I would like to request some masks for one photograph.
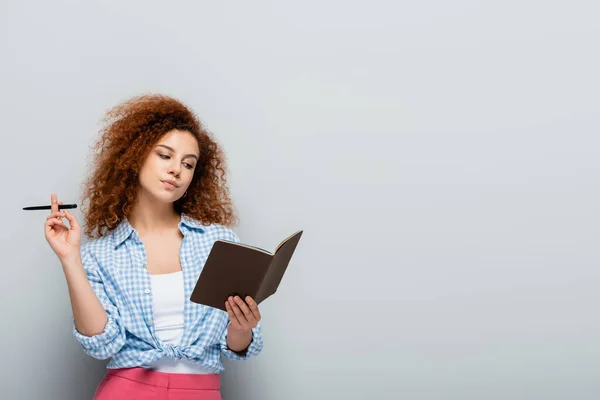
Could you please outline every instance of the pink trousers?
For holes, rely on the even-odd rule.
[[[216,374],[207,375],[201,374],[179,374],[159,372],[142,368],[126,368],[122,369],[109,369],[107,373],[98,386],[93,399],[98,400],[213,400],[222,400],[220,392],[220,375]]]

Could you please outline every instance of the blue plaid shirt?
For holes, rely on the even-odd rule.
[[[121,368],[143,366],[163,358],[187,359],[200,364],[215,373],[221,373],[224,368],[220,358],[221,354],[232,360],[243,360],[260,353],[263,345],[260,324],[252,330],[252,342],[245,352],[237,353],[229,349],[226,343],[227,326],[230,316],[224,311],[194,303],[189,299],[214,242],[220,239],[239,242],[237,235],[229,228],[216,224],[204,226],[194,219],[182,213],[179,228],[184,236],[181,246],[180,259],[183,274],[185,298],[184,313],[184,331],[179,345],[166,344],[159,340],[154,332],[151,278],[146,266],[146,258],[143,245],[135,229],[125,220],[112,231],[106,235],[83,244],[81,248],[82,262],[91,286],[107,312],[108,320],[103,333],[89,337],[78,332],[73,321],[73,333],[87,354],[98,359],[112,358],[106,368]]]

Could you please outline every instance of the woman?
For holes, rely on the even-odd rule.
[[[85,234],[92,239],[81,246],[81,229],[76,217],[66,210],[60,212],[57,195],[51,194],[52,210],[45,223],[46,239],[60,260],[67,282],[73,314],[73,333],[87,354],[99,359],[111,358],[106,375],[96,390],[94,399],[220,399],[221,353],[230,359],[241,360],[261,353],[260,311],[251,297],[224,299],[227,312],[193,303],[189,299],[213,243],[218,239],[240,241],[231,229],[235,218],[225,179],[225,165],[223,153],[191,111],[177,100],[161,95],[136,97],[110,110],[106,116],[106,125],[96,146],[94,169],[88,180],[82,201],[89,199],[89,207],[81,207],[86,224]]]

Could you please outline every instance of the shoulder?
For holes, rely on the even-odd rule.
[[[238,236],[233,228],[216,223],[205,225],[200,221],[185,215],[183,221],[187,226],[194,237],[196,237],[200,240],[207,241],[225,240],[239,242]]]
[[[82,251],[86,251],[94,253],[97,252],[106,251],[106,249],[114,248],[114,243],[111,232],[99,238],[94,238],[90,239],[84,243],[81,247]]]
[[[211,224],[211,235],[218,239],[222,239],[232,241],[239,242],[238,236],[234,230],[230,227],[225,226],[218,224]]]
[[[106,257],[115,250],[114,240],[111,232],[98,238],[93,238],[88,240],[80,246],[80,251],[84,265],[96,265],[101,260]]]

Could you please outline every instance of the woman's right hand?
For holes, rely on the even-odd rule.
[[[81,228],[75,216],[65,211],[59,211],[59,205],[63,202],[58,202],[56,194],[51,194],[51,213],[47,218],[45,224],[45,236],[52,249],[61,261],[67,260],[80,255],[81,235]],[[68,228],[61,218],[66,218],[70,224]]]

